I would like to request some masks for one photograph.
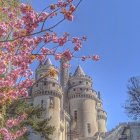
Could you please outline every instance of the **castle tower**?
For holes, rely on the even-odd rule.
[[[102,133],[102,132],[106,132],[107,131],[107,128],[106,129],[107,113],[104,111],[103,106],[101,99],[100,99],[100,95],[99,95],[99,98],[101,102],[99,102],[97,103],[97,116],[98,116],[98,131]],[[99,93],[100,94],[100,93]]]
[[[58,71],[51,62],[49,58],[44,64],[40,64],[36,71],[36,79],[38,82],[34,85],[32,90],[33,98],[33,102],[34,106],[39,106],[45,109],[45,110],[42,115],[41,113],[40,119],[50,119],[50,125],[55,127],[56,130],[55,130],[53,134],[50,138],[53,140],[62,140],[60,137],[60,115],[61,105],[62,89],[58,82]],[[57,73],[55,76],[56,77],[53,77],[50,75],[49,74],[50,69],[56,69]],[[36,138],[32,137],[32,140],[41,140],[41,138]],[[42,79],[41,77],[45,77]],[[46,75],[46,77],[43,76]],[[41,80],[39,80],[40,78],[41,78]]]
[[[71,138],[72,140],[83,139],[91,137],[93,137],[96,132],[98,132],[98,123],[97,110],[96,108],[97,102],[101,102],[100,101],[96,93],[92,88],[92,79],[88,76],[86,76],[84,72],[80,66],[78,66],[74,74],[74,75],[69,78],[69,87],[68,96],[70,104],[70,112],[69,112],[72,117],[71,130]]]
[[[69,68],[68,67],[64,67],[64,65],[68,65],[69,63],[69,61],[64,58],[63,57],[60,61],[60,83],[64,90],[66,88],[69,76]]]
[[[62,87],[64,93],[62,101],[63,102],[62,105],[63,103],[63,108],[66,110],[68,110],[68,101],[67,88],[68,88],[67,85],[68,87],[67,83],[68,85],[69,73],[69,67],[65,67],[64,65],[69,65],[69,61],[67,59],[63,58],[60,60],[60,84]]]

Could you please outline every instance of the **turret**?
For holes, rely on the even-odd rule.
[[[85,75],[84,71],[82,70],[81,66],[78,66],[74,74],[74,75],[69,78],[69,85],[68,96],[70,104],[70,114],[72,117],[72,127],[71,134],[73,131],[77,131],[75,136],[73,135],[71,136],[73,136],[72,140],[74,139],[74,137],[80,138],[84,138],[93,137],[96,132],[98,132],[97,112],[96,107],[96,103],[100,101],[96,93],[92,88],[92,80],[89,76]]]
[[[62,87],[64,93],[62,101],[63,107],[67,112],[68,108],[68,101],[67,88],[69,87],[67,87],[69,76],[69,67],[64,66],[67,65],[69,65],[69,61],[67,59],[63,58],[60,60],[60,84]]]
[[[98,118],[97,116],[98,120],[98,131],[102,133],[102,132],[106,132],[107,130],[106,125],[107,117],[107,113],[104,111],[103,106],[100,95],[100,92],[98,92],[98,97],[100,100],[100,102],[97,102],[97,107],[96,105],[97,110],[97,114]]]
[[[63,57],[60,61],[60,83],[64,90],[64,88],[66,88],[69,76],[69,67],[65,67],[64,65],[69,65],[69,61],[64,58]]]
[[[60,117],[61,103],[62,93],[62,89],[58,82],[58,72],[57,68],[54,67],[51,62],[49,58],[44,64],[40,64],[36,71],[36,79],[38,82],[34,85],[32,90],[33,94],[33,102],[34,106],[39,106],[45,109],[45,110],[41,116],[39,117],[42,119],[50,119],[49,124],[50,122],[50,125],[55,127],[56,130],[54,132],[51,138],[51,139],[56,140],[61,140],[59,139],[60,125]],[[56,71],[56,73],[54,77],[53,77],[49,74],[51,69],[55,69]],[[36,140],[38,139],[33,138]],[[41,78],[42,76],[43,78],[43,79]]]

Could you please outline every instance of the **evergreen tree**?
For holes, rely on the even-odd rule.
[[[44,109],[39,107],[35,107],[30,104],[29,103],[26,99],[19,99],[6,105],[5,119],[4,120],[6,121],[10,119],[11,118],[16,118],[20,115],[24,113],[28,114],[27,115],[27,119],[26,119],[17,126],[13,127],[12,130],[13,133],[20,129],[21,128],[25,126],[26,127],[32,129],[31,133],[38,133],[43,137],[47,139],[49,139],[49,136],[54,133],[52,132],[56,129],[52,126],[48,125],[49,120],[45,119],[40,119],[42,112],[43,114]],[[26,134],[19,138],[21,140],[28,140],[28,136],[30,133],[28,130]],[[0,108],[1,110],[2,108],[2,107]]]

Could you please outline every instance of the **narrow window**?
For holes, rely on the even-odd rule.
[[[82,91],[82,88],[79,89]]]
[[[82,82],[83,81],[79,81],[80,85]]]
[[[77,121],[77,110],[75,110],[74,113],[74,120]]]
[[[87,129],[89,134],[91,133],[91,127],[89,122],[87,125]]]
[[[52,86],[55,87],[55,83],[53,83]]]
[[[75,87],[73,90],[74,91],[76,91]]]
[[[41,108],[43,108],[43,105],[44,101],[42,99],[41,101]]]
[[[44,85],[46,85],[46,82],[44,82]]]
[[[53,108],[54,106],[54,97],[50,97],[50,108]]]

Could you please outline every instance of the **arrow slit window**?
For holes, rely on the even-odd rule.
[[[54,108],[54,97],[50,97],[50,108]]]

